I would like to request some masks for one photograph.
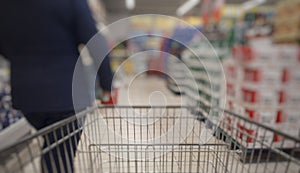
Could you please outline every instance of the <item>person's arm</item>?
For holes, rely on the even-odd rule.
[[[99,80],[101,87],[104,91],[104,92],[111,91],[112,87],[113,74],[110,66],[110,60],[109,56],[106,56],[104,60],[102,62],[98,71]],[[103,93],[106,94],[108,93]]]
[[[106,54],[108,53],[109,49],[107,42],[103,35],[99,34],[97,29],[95,23],[88,5],[86,0],[72,0],[74,4],[74,11],[76,26],[75,25],[76,33],[76,40],[78,44],[82,43],[86,45],[93,60],[96,66],[97,62],[102,61],[98,71],[98,75],[101,87],[106,93],[111,91],[112,87],[112,81],[113,75],[111,70],[109,57]],[[99,60],[98,58],[104,58],[103,60]]]

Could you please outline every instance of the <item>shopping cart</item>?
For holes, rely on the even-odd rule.
[[[288,135],[230,112],[225,111],[218,124],[203,116],[193,107],[163,106],[97,106],[86,110],[77,115],[52,125],[31,135],[0,151],[0,172],[6,173],[15,172],[41,172],[40,161],[43,155],[54,152],[58,145],[71,145],[71,138],[80,136],[77,153],[71,156],[74,161],[75,172],[173,172],[184,172],[188,173],[197,172],[237,172],[279,172],[292,172],[299,173],[300,169],[300,140]],[[51,134],[55,135],[59,130],[63,136],[47,148],[42,149],[43,136]],[[63,166],[52,165],[53,172],[63,172]],[[251,129],[256,133],[250,133],[239,127]],[[222,112],[219,108],[213,111]],[[70,131],[71,127],[75,130]]]

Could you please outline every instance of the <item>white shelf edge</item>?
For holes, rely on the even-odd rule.
[[[26,118],[22,118],[16,122],[8,127],[0,131],[0,139],[1,143],[0,144],[0,148],[3,148],[8,146],[19,140],[21,138],[28,134],[31,130],[32,128],[29,124],[25,119]]]

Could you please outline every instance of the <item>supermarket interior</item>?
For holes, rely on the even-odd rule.
[[[300,0],[101,0],[66,0],[58,1],[0,2],[0,173],[25,173],[122,172],[163,172],[174,173],[210,172],[287,173],[300,173]],[[92,98],[91,104],[85,103],[85,95]],[[87,88],[83,87],[82,78],[86,78],[88,84]],[[84,69],[84,77],[78,71]],[[83,109],[80,104],[86,105]]]

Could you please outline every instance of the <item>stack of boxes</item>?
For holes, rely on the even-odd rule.
[[[233,58],[228,58],[223,62],[223,66],[226,79],[226,107],[225,109],[237,114],[242,115],[245,113],[244,109],[240,104],[239,106],[240,94],[239,90],[240,88],[240,83],[237,81],[241,81],[241,71],[240,67],[237,63]],[[233,117],[224,113],[224,117],[223,119],[224,123],[221,124],[221,128],[226,132],[233,137],[237,136],[235,128],[236,128],[237,124],[236,119],[233,119]]]
[[[300,48],[296,45],[285,46],[280,46],[279,53],[280,63],[281,61],[283,65],[282,78],[281,77],[282,86],[279,91],[279,105],[277,113],[276,121],[276,125],[275,127],[292,136],[300,138],[300,106],[299,108],[300,102],[300,70],[299,72],[300,66]],[[283,140],[280,136],[276,135],[274,137],[275,142],[279,143]],[[285,141],[284,146],[294,147],[294,143],[289,141]]]
[[[258,123],[274,128],[296,137],[300,137],[300,70],[300,50],[298,44],[273,45],[271,37],[256,37],[249,40],[249,45],[240,45],[232,47],[232,54],[233,58],[229,58],[224,48],[216,46],[214,47],[222,63],[226,78],[226,88],[221,81],[222,75],[222,69],[218,69],[216,59],[210,51],[209,53],[209,48],[204,46],[199,42],[193,46],[197,51],[193,53],[187,50],[183,51],[182,58],[192,74],[193,75],[185,78],[185,93],[188,99],[188,104],[194,106],[198,106],[201,113],[209,119],[212,114],[216,119],[220,119],[220,112],[212,112],[203,105],[212,106],[222,106],[222,98],[226,97],[226,109],[237,114],[242,115]],[[283,139],[279,135],[263,130],[252,124],[242,122],[225,113],[222,118],[225,122],[219,126],[241,144],[246,147],[253,148],[262,148],[261,144],[256,142],[255,138],[278,147],[290,148],[295,147],[291,142]],[[214,75],[209,79],[207,72]],[[197,86],[193,85],[196,80]]]
[[[300,94],[298,94],[300,87],[300,74],[297,69],[300,67],[299,60],[299,50],[298,46],[292,45],[265,45],[261,44],[253,44],[249,46],[235,46],[233,49],[233,58],[224,62],[224,69],[226,74],[227,86],[227,109],[247,117],[255,121],[284,131],[294,136],[299,137],[300,108],[296,108],[300,106]],[[274,142],[277,143],[281,141],[280,137],[275,134],[265,134],[264,131],[253,129],[251,125],[243,124],[239,124],[239,122],[234,122],[227,117],[227,122],[230,122],[233,126],[237,126],[240,131],[270,143]],[[255,140],[246,136],[241,133],[237,135],[241,142],[254,143]],[[291,147],[286,142],[285,146]]]
[[[273,40],[278,43],[296,43],[300,41],[300,0],[286,0],[282,1],[279,1],[277,7],[277,13],[275,21],[275,30],[273,36]]]

